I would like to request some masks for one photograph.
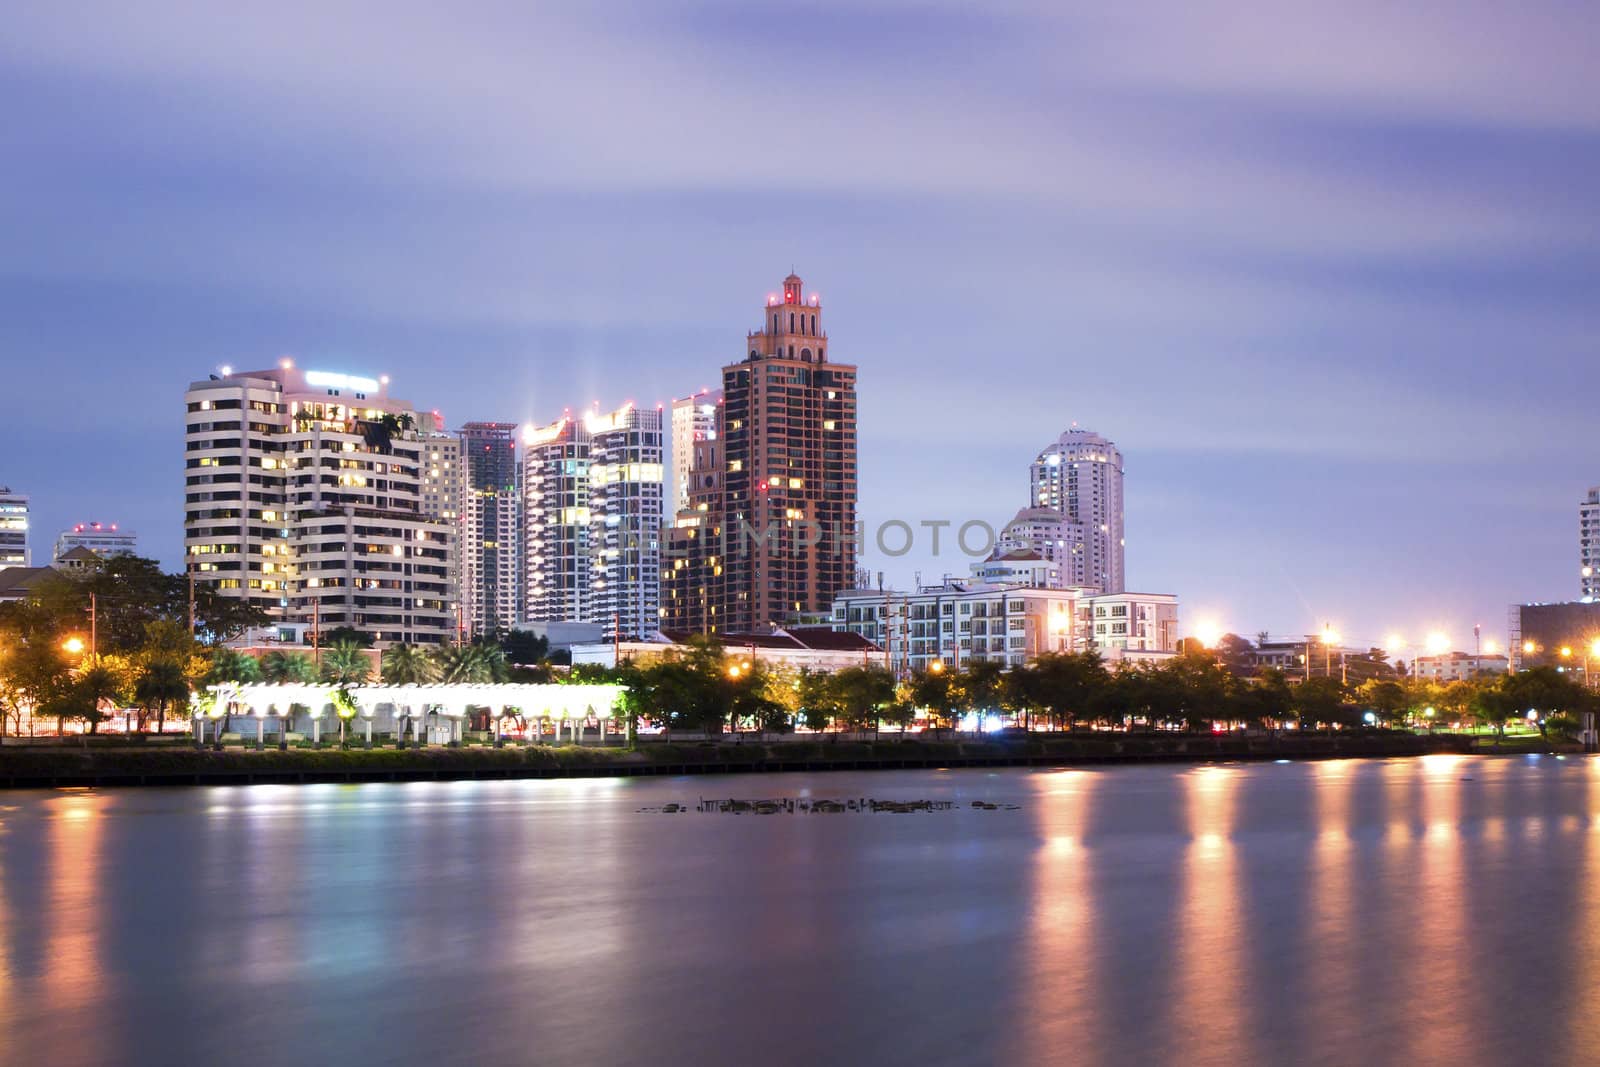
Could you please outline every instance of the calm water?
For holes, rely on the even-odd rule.
[[[1596,1062],[1600,1045],[1600,760],[1433,758],[1413,761],[679,779],[0,793],[0,1062],[20,1064],[625,1063],[1413,1063]],[[805,795],[1015,802],[1020,811],[775,816],[639,813],[669,800]]]

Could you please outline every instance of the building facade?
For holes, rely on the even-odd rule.
[[[1585,601],[1575,602],[1515,605],[1510,609],[1508,647],[1512,669],[1519,671],[1544,666],[1565,670],[1583,667],[1585,659],[1600,660],[1594,653],[1595,645],[1600,639],[1600,602]],[[1597,671],[1600,665],[1590,663]]]
[[[674,400],[671,407],[671,450],[672,478],[671,515],[689,509],[691,473],[695,468],[695,445],[716,438],[719,431],[719,408],[722,402],[722,391],[706,389],[698,394]]]
[[[668,615],[692,598],[691,585],[704,580],[705,608],[684,610],[685,617],[696,615],[709,632],[752,632],[777,626],[792,618],[828,613],[835,594],[852,586],[855,574],[857,485],[856,366],[830,362],[819,297],[805,293],[801,279],[791,273],[763,309],[762,329],[746,334],[746,357],[723,368],[720,435],[721,481],[718,509],[701,517],[693,551],[700,553],[693,566],[668,568]],[[696,469],[687,474],[692,498]],[[718,543],[713,547],[706,535],[715,529]]]
[[[1013,547],[1030,547],[1061,565],[1063,585],[1087,585],[1109,594],[1125,589],[1123,482],[1123,457],[1114,444],[1099,434],[1073,427],[1040,452],[1030,467],[1031,505],[1008,524]],[[1050,525],[1037,510],[1053,511],[1061,518],[1061,526]],[[1023,544],[1031,536],[1033,544]]]
[[[660,625],[661,554],[664,502],[664,445],[661,409],[641,409],[629,404],[609,414],[592,414],[585,419],[589,440],[589,488],[591,596],[591,621],[602,624],[608,637],[642,638],[656,633]]]
[[[641,410],[630,404],[610,413],[592,412],[524,430],[524,570],[526,586],[522,617],[536,623],[600,623],[606,639],[649,637],[659,627],[664,478],[664,442],[661,410]]]
[[[1423,680],[1443,683],[1470,679],[1484,675],[1505,673],[1509,667],[1509,657],[1500,653],[1486,654],[1455,651],[1446,654],[1417,656],[1414,660],[1414,675]]]
[[[447,597],[455,640],[466,640],[468,625],[462,591],[464,587],[462,550],[464,535],[463,503],[464,491],[461,456],[462,444],[459,435],[441,430],[430,430],[419,434],[419,441],[423,462],[422,469],[420,509],[423,515],[450,528],[456,549],[452,552]]]
[[[29,499],[27,495],[16,492],[7,487],[0,487],[0,570],[12,567],[30,567],[29,534]]]
[[[1579,554],[1580,598],[1585,599],[1600,599],[1600,486],[1588,490],[1585,500],[1579,505]]]
[[[460,552],[462,614],[469,636],[490,635],[515,628],[522,600],[518,581],[521,572],[519,468],[515,424],[500,422],[468,422],[460,429],[461,510],[462,514]]]
[[[979,660],[1016,668],[1045,653],[1097,651],[1110,660],[1172,653],[1176,648],[1177,599],[1174,595],[1129,593],[1098,595],[1084,587],[1050,588],[947,579],[941,584],[906,593],[889,590],[854,589],[837,595],[832,606],[833,628],[858,634],[885,649],[887,663],[899,674],[927,670],[936,662],[953,669]]]
[[[93,522],[75,524],[71,529],[61,533],[56,540],[53,551],[53,560],[59,562],[74,548],[82,547],[102,558],[121,555],[133,555],[137,553],[137,536],[133,531],[121,530],[116,523],[107,524]]]
[[[287,359],[277,369],[217,375],[191,384],[186,394],[185,562],[196,581],[256,605],[274,622],[307,622],[318,632],[349,626],[381,643],[439,644],[452,636],[449,578],[455,548],[452,528],[422,510],[423,435],[437,428],[431,416],[387,395],[387,380],[298,368]]]

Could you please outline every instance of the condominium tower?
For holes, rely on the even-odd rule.
[[[83,548],[102,558],[123,555],[134,555],[137,551],[137,537],[136,532],[122,529],[115,523],[88,522],[75,524],[72,528],[61,533],[56,540],[53,551],[53,560],[60,561],[75,548]]]
[[[323,631],[348,626],[382,643],[439,644],[452,634],[449,581],[454,531],[447,522],[427,517],[421,506],[424,436],[438,429],[433,416],[388,395],[386,379],[300,369],[287,359],[276,369],[224,374],[191,383],[187,391],[185,552],[190,573],[199,582],[258,606],[273,620],[312,623]]]
[[[1103,593],[1119,593],[1125,590],[1124,549],[1123,458],[1114,444],[1099,434],[1073,428],[1042,450],[1031,465],[1031,505],[1011,521],[1001,539],[1030,544],[1042,556],[1060,565],[1062,585],[1092,587]],[[1059,526],[1050,518],[1050,512],[1060,517]]]
[[[519,476],[515,438],[516,424],[500,422],[468,422],[461,428],[462,534],[460,549],[463,610],[471,635],[484,635],[515,628],[521,600],[519,586]]]
[[[671,510],[673,515],[689,506],[690,481],[696,443],[714,439],[718,431],[718,408],[722,401],[722,394],[720,390],[703,390],[698,394],[674,400],[671,409],[671,435],[672,489]]]
[[[674,556],[664,573],[667,584],[665,620],[675,628],[744,633],[798,616],[827,614],[837,593],[851,587],[855,575],[857,478],[856,421],[856,366],[830,362],[819,297],[805,294],[801,278],[791,273],[762,310],[762,329],[746,335],[746,357],[723,368],[719,447],[702,451],[721,465],[716,473],[697,468],[689,472],[689,501],[695,501],[694,476],[721,478],[721,485],[700,514],[680,514],[679,522],[693,523],[694,537],[674,533],[673,546],[688,553]]]
[[[535,622],[588,622],[602,625],[607,638],[635,639],[651,636],[659,626],[660,552],[664,486],[662,412],[627,405],[611,413],[590,412],[523,429],[524,619]]]

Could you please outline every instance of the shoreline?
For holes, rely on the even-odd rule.
[[[0,747],[0,789],[95,787],[103,788],[662,776],[1069,766],[1411,757],[1438,753],[1495,754],[1471,735],[1333,735],[1246,738],[1177,735],[1170,737],[1065,738],[1036,741],[903,741],[651,744],[638,748],[524,746],[408,749],[364,748],[198,750],[192,747]],[[1560,752],[1555,745],[1536,751]]]

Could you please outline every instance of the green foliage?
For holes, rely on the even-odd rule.
[[[363,647],[356,642],[345,642],[326,649],[322,652],[321,680],[333,683],[341,688],[365,683],[371,675],[371,663]]]
[[[318,680],[318,672],[312,657],[306,654],[274,650],[261,657],[259,668],[261,681],[272,683],[310,683]]]
[[[433,657],[420,647],[395,643],[381,654],[381,678],[384,683],[392,685],[425,684],[438,680],[438,667]]]

